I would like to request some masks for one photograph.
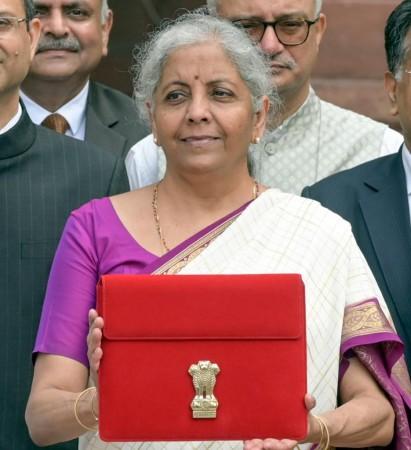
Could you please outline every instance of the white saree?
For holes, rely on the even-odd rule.
[[[243,211],[241,215],[221,234],[217,237],[178,273],[185,274],[302,273],[306,290],[308,391],[316,397],[317,404],[313,414],[320,414],[336,407],[340,361],[340,352],[346,308],[378,297],[381,308],[388,318],[389,313],[374,279],[354,239],[348,223],[316,202],[271,189],[263,193]],[[136,443],[103,443],[96,434],[88,433],[80,437],[80,450],[125,450],[148,449],[153,450],[196,449],[225,450],[232,449],[239,450],[243,448],[242,442]],[[353,320],[350,326],[366,329],[372,328],[374,333],[385,333],[388,324],[375,315],[364,313],[364,305],[359,320]],[[309,449],[311,444],[302,444],[301,449]],[[264,438],[270,436],[255,436]]]

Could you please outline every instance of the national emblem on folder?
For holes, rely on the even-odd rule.
[[[218,365],[207,360],[203,360],[191,365],[188,371],[192,377],[195,391],[195,396],[191,403],[191,407],[193,412],[193,418],[198,419],[205,419],[216,418],[218,403],[218,401],[213,393],[216,382],[216,375],[221,371]]]

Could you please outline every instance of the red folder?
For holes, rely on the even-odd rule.
[[[98,309],[104,320],[102,348],[103,354],[99,374],[100,415],[99,428],[101,438],[106,441],[167,441],[242,440],[267,437],[301,439],[307,434],[307,412],[303,402],[306,391],[306,349],[304,287],[300,274],[265,274],[258,275],[104,275],[98,285]]]

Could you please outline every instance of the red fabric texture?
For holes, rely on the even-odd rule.
[[[99,428],[101,439],[108,441],[167,441],[240,440],[269,437],[302,439],[307,434],[307,412],[304,405],[304,397],[307,387],[304,287],[300,274],[265,274],[259,275],[104,275],[98,284],[98,309],[105,322],[103,333],[103,356],[99,373],[100,411]],[[190,406],[195,394],[193,380],[188,371],[192,364],[196,364],[201,360],[208,360],[219,365],[214,394],[219,403],[216,419],[193,419]]]

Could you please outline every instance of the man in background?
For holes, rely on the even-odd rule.
[[[129,148],[148,133],[138,120],[137,113],[132,100],[124,94],[107,86],[95,82],[90,79],[91,74],[97,67],[102,57],[107,55],[110,32],[113,24],[113,14],[105,0],[34,0],[37,15],[42,25],[38,48],[28,75],[22,86],[22,99],[32,120],[37,124],[43,124],[75,138],[96,144],[100,148],[105,148],[124,158]]]
[[[411,78],[411,0],[404,0],[389,16],[385,30],[385,46],[389,71],[385,75],[385,85],[390,101],[392,114],[399,117],[405,141],[398,153],[377,159],[328,178],[304,190],[302,195],[320,201],[323,205],[339,214],[350,222],[356,239],[377,281],[395,324],[396,328],[404,343],[408,370],[411,371],[411,219]]]
[[[34,125],[19,101],[20,86],[28,71],[34,54],[40,33],[40,23],[38,19],[32,19],[34,10],[32,0],[0,0],[0,300],[1,304],[0,329],[0,450],[28,450],[37,448],[30,440],[25,423],[24,414],[32,377],[31,353],[33,348],[49,271],[55,250],[66,219],[71,211],[92,198],[118,193],[127,189],[128,183],[124,171],[119,169],[123,164],[122,158],[111,152],[56,133],[46,128]],[[55,449],[77,449],[77,443],[73,442],[49,448]]]
[[[317,58],[321,41],[326,28],[326,17],[321,12],[322,0],[208,0],[208,7],[211,13],[223,17],[244,28],[253,40],[257,41],[270,60],[273,82],[277,87],[284,108],[270,126],[270,130],[261,143],[251,147],[252,171],[254,177],[267,186],[276,187],[288,192],[299,194],[302,188],[331,174],[354,166],[382,155],[396,151],[402,142],[402,136],[384,124],[321,100],[311,88],[311,77]],[[127,157],[126,162],[132,187],[150,184],[162,178],[165,166],[164,156],[149,136],[133,148]]]

